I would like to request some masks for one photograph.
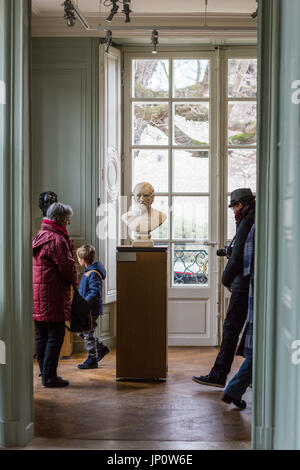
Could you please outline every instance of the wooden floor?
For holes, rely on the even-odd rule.
[[[169,351],[169,372],[167,381],[158,383],[130,382],[115,382],[115,355],[114,350],[102,360],[100,368],[93,370],[80,370],[75,366],[84,359],[86,355],[75,355],[70,359],[60,361],[59,375],[70,381],[70,386],[63,389],[46,389],[41,386],[38,370],[35,363],[35,438],[28,448],[68,448],[123,449],[250,449],[251,429],[251,391],[246,392],[247,410],[241,411],[232,406],[224,404],[220,399],[222,390],[197,384],[192,381],[192,376],[209,371],[217,352],[217,348],[179,348],[171,347]],[[236,358],[231,376],[237,369],[243,358]]]

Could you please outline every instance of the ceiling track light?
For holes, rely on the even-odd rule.
[[[87,32],[94,31],[101,34],[106,34],[108,28],[101,24],[97,25],[90,25],[87,19],[77,6],[70,0],[66,0],[61,4],[64,8],[64,17],[67,21],[67,26],[74,26],[77,19]],[[157,53],[158,35],[158,31],[182,32],[182,31],[186,32],[187,28],[186,26],[178,26],[178,27],[162,25],[157,25],[155,30],[152,31],[152,42],[154,47],[153,53]],[[130,0],[114,0],[116,7],[119,7],[118,2],[124,4],[125,17],[127,15],[125,22],[130,22]],[[248,33],[256,33],[256,26],[255,25],[248,27],[233,26],[225,29],[229,29],[232,31],[238,31],[242,30]],[[131,31],[145,31],[150,33],[152,29],[151,27],[147,26],[132,25],[127,27]],[[202,31],[208,31],[212,32],[219,31],[224,31],[224,27],[218,26],[204,26]],[[110,29],[115,32],[123,31],[125,26],[117,25]],[[102,4],[106,7],[113,5],[112,0],[101,0]],[[189,31],[199,31],[199,26],[193,26],[188,28]],[[257,11],[252,15],[256,18]],[[101,18],[101,10],[99,13]]]
[[[159,43],[158,39],[159,35],[159,31],[158,30],[154,30],[152,31],[151,40],[153,47],[152,53],[155,54],[157,53],[157,46]]]
[[[67,22],[67,26],[71,27],[75,25],[76,19],[74,8],[73,4],[71,0],[65,0],[62,6],[64,6],[64,18]]]
[[[105,48],[105,52],[108,53],[109,51],[109,49],[112,44],[112,32],[111,30],[107,30],[105,40],[106,47]]]
[[[119,9],[119,4],[123,3],[123,8],[122,13],[124,13],[125,17],[125,23],[129,23],[131,21],[130,18],[131,9],[130,8],[130,0],[105,0],[104,2],[104,6],[107,7],[112,6],[110,13],[106,19],[106,21],[110,23],[112,21],[114,17],[117,13]]]
[[[256,19],[258,15],[258,7],[257,5],[256,11],[251,14],[251,17],[254,19]],[[256,3],[258,3],[257,0]]]
[[[258,15],[258,9],[257,7],[256,11],[251,14],[251,16],[254,20]]]
[[[112,7],[109,15],[106,19],[106,21],[110,23],[118,11],[119,7],[118,2],[117,0],[112,0],[112,4],[111,2]]]
[[[129,23],[131,21],[130,16],[131,11],[130,6],[130,0],[124,0],[123,3],[123,9],[122,11],[125,15],[125,23]]]

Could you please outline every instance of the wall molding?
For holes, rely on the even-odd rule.
[[[7,447],[25,446],[33,437],[33,379],[32,356],[32,244],[31,221],[31,180],[30,123],[28,117],[30,113],[30,75],[31,61],[30,46],[31,34],[30,21],[31,17],[30,0],[0,0],[0,27],[1,31],[0,58],[1,78],[6,82],[7,106],[1,106],[0,118],[1,124],[1,134],[0,157],[1,162],[0,183],[1,203],[0,218],[0,252],[2,261],[0,269],[0,336],[6,347],[6,364],[0,365],[0,446]],[[17,270],[13,260],[18,260]]]
[[[275,446],[273,441],[276,365],[276,355],[275,342],[277,331],[277,301],[275,293],[277,294],[278,248],[278,142],[279,84],[280,30],[280,0],[265,0],[259,3],[259,59],[260,64],[258,82],[258,160],[257,169],[258,173],[255,252],[255,287],[254,310],[254,335],[253,344],[254,348],[253,369],[253,405],[254,409],[252,417],[252,445],[254,449],[272,450]]]
[[[192,334],[182,333],[178,334],[170,333],[168,335],[168,346],[191,347],[216,347],[217,343],[217,336],[209,337],[204,334]],[[213,340],[213,345],[212,343]]]

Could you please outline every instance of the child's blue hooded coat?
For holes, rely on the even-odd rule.
[[[99,261],[94,263],[89,266],[83,271],[82,276],[79,287],[79,293],[91,306],[91,314],[96,316],[103,315],[103,306],[102,285],[102,281],[97,273],[93,272],[88,276],[83,274],[89,271],[94,270],[98,271],[101,274],[103,281],[106,277],[106,272],[105,268],[102,263]]]

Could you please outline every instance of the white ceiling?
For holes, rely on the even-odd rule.
[[[251,15],[256,9],[257,5],[256,0],[208,0],[206,16],[205,9],[206,0],[131,0],[131,7],[132,11],[130,24],[124,23],[124,15],[118,12],[110,27],[113,32],[113,39],[121,44],[138,43],[142,45],[149,43],[149,35],[152,29],[156,27],[160,32],[160,42],[168,44],[181,44],[206,43],[210,44],[239,43],[247,43],[252,44],[256,42],[256,33],[257,21],[252,19]],[[109,4],[111,0],[102,0],[100,9],[100,0],[72,0],[85,17],[89,27],[85,29],[78,19],[72,28],[67,27],[64,17],[63,0],[32,0],[33,19],[32,24],[32,35],[36,37],[105,37],[107,27],[106,18],[111,6],[104,7],[104,2]]]
[[[132,17],[137,16],[144,16],[156,14],[168,15],[189,14],[200,14],[205,12],[205,0],[131,0]],[[237,14],[250,14],[256,10],[256,0],[208,0],[207,13],[211,14],[215,13],[219,14],[224,13],[228,14],[232,13]],[[62,4],[64,0],[32,0],[32,9],[35,16],[61,16],[63,9]],[[100,0],[73,0],[85,16],[90,16],[99,15],[99,12],[105,13],[112,7],[104,7],[102,0],[100,9]]]

